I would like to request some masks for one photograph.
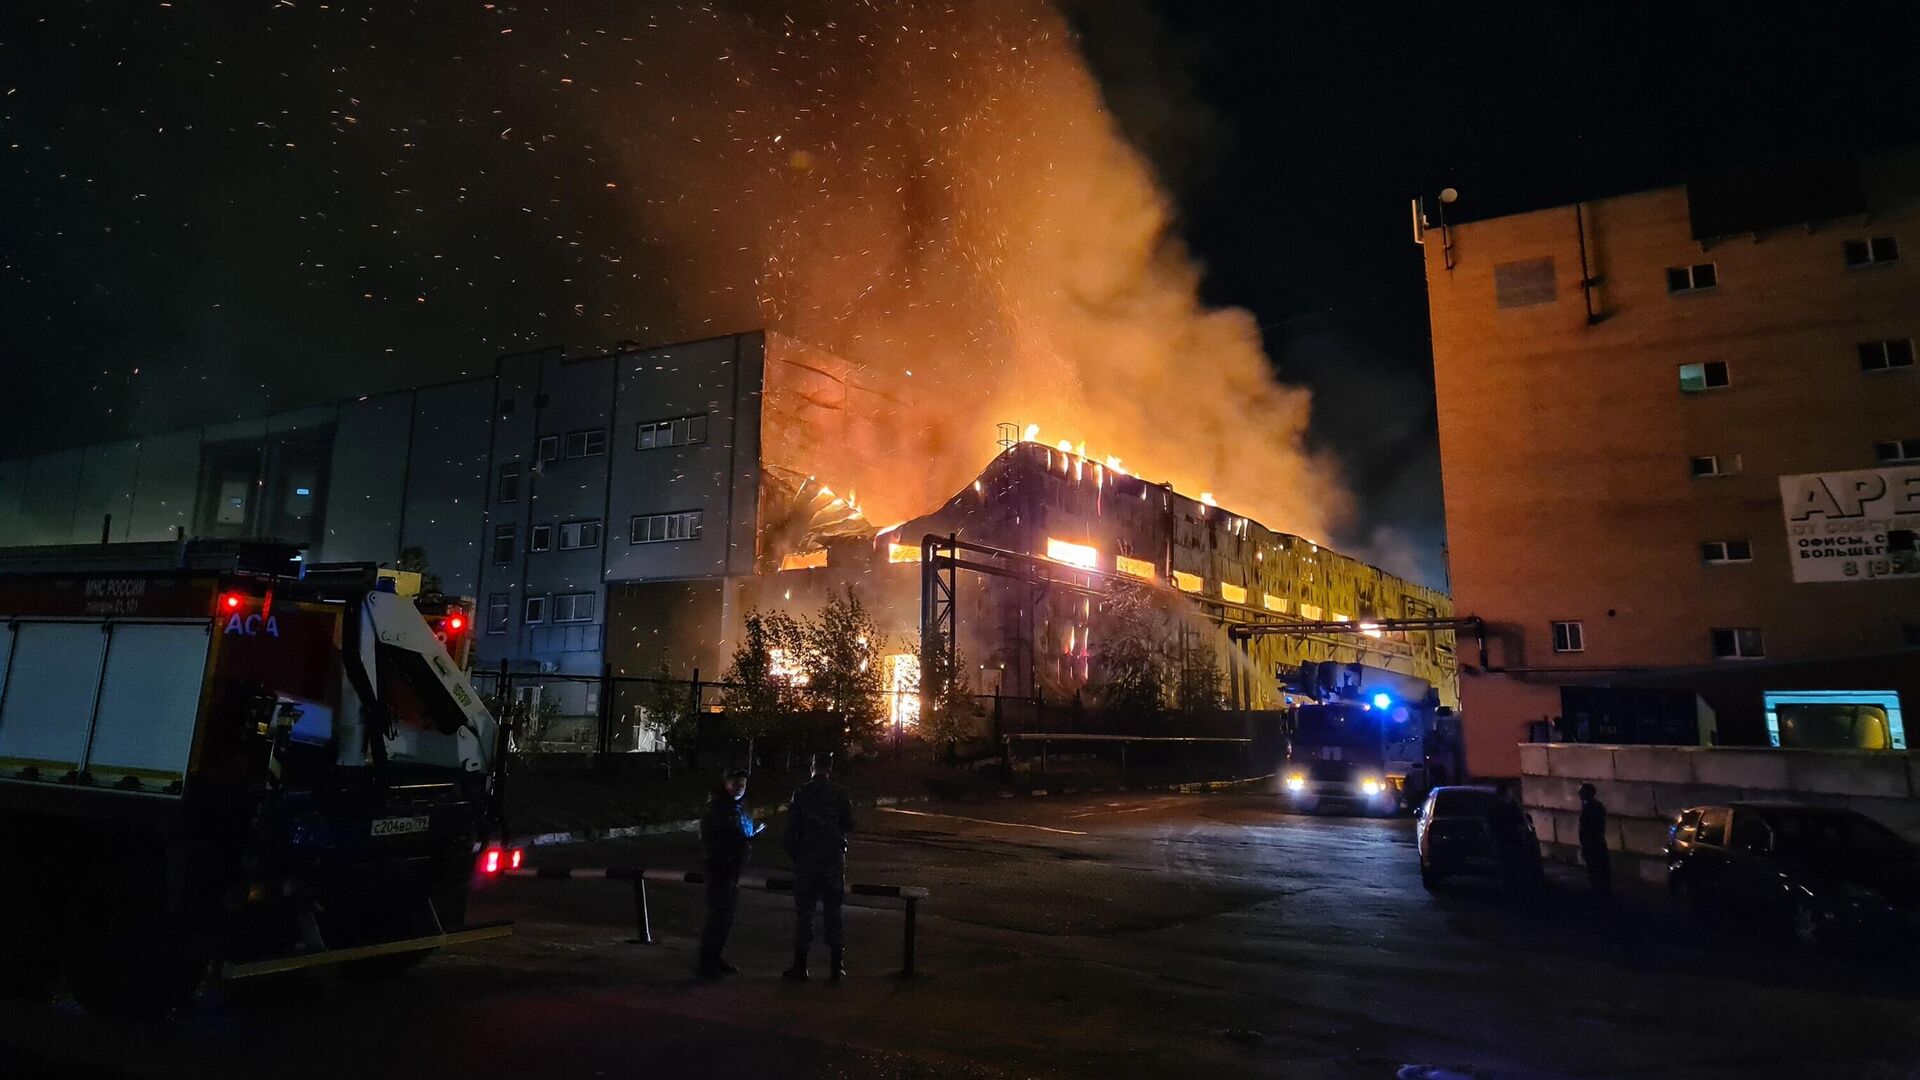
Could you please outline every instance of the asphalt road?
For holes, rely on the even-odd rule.
[[[1290,817],[1262,796],[1140,794],[903,807],[865,811],[853,852],[853,879],[929,887],[920,922],[920,978],[897,980],[902,918],[898,902],[867,901],[848,909],[850,979],[844,985],[783,983],[792,903],[783,895],[744,893],[731,956],[744,973],[716,984],[691,978],[700,891],[676,884],[650,886],[655,946],[632,945],[632,894],[624,882],[502,881],[475,904],[475,918],[515,918],[516,937],[446,954],[394,981],[366,983],[315,974],[215,989],[191,1014],[160,1025],[98,1025],[71,1008],[0,1005],[0,1071],[18,1075],[360,1077],[395,1075],[464,1077],[731,1076],[827,1077],[1182,1076],[1393,1077],[1411,1064],[1480,1077],[1912,1077],[1920,1074],[1920,983],[1895,967],[1854,958],[1804,957],[1730,931],[1693,927],[1648,892],[1604,914],[1567,878],[1539,905],[1516,905],[1471,882],[1431,897],[1419,886],[1408,821]],[[536,852],[542,863],[694,866],[690,836]],[[755,869],[780,872],[778,844],[762,842]]]

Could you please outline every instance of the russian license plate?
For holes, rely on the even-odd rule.
[[[429,831],[430,819],[426,816],[415,816],[411,817],[398,817],[374,820],[371,824],[372,835],[376,837],[423,833]]]

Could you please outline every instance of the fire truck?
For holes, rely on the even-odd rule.
[[[440,637],[391,576],[370,565],[307,566],[294,548],[271,544],[181,540],[167,543],[0,549],[0,927],[0,978],[10,990],[47,993],[62,979],[82,1006],[101,1014],[155,1014],[187,999],[207,975],[236,978],[326,964],[365,974],[399,970],[442,946],[506,935],[509,925],[468,925],[466,900],[477,873],[500,871],[517,855],[501,847],[502,734],[441,637],[471,631],[470,613],[437,612]]]
[[[1418,804],[1432,787],[1461,780],[1464,774],[1464,759],[1458,719],[1423,682],[1356,664],[1324,664],[1290,686],[1309,700],[1293,708],[1286,722],[1286,752],[1279,769],[1284,797],[1298,810],[1310,812],[1337,805],[1358,813],[1395,813]]]

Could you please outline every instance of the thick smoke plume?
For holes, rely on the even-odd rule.
[[[809,467],[838,489],[854,488],[872,520],[883,525],[927,510],[968,483],[994,451],[999,421],[1038,426],[1042,442],[1069,441],[1096,459],[1119,457],[1127,470],[1218,501],[1278,529],[1325,538],[1349,508],[1333,467],[1304,449],[1309,396],[1276,382],[1248,312],[1204,308],[1197,298],[1198,270],[1171,228],[1169,202],[1140,155],[1123,140],[1060,12],[1036,0],[960,0],[952,3],[824,0],[792,4],[725,3],[656,9],[635,32],[632,86],[614,92],[617,129],[606,134],[633,180],[633,208],[681,308],[717,330],[759,324],[850,361],[870,436]]]

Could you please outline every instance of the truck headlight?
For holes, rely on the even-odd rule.
[[[1379,794],[1383,789],[1382,783],[1377,778],[1367,777],[1361,781],[1361,789],[1365,795],[1371,796]]]
[[[1287,789],[1292,792],[1298,792],[1303,790],[1305,785],[1305,777],[1301,774],[1291,774],[1287,776],[1285,781]]]

